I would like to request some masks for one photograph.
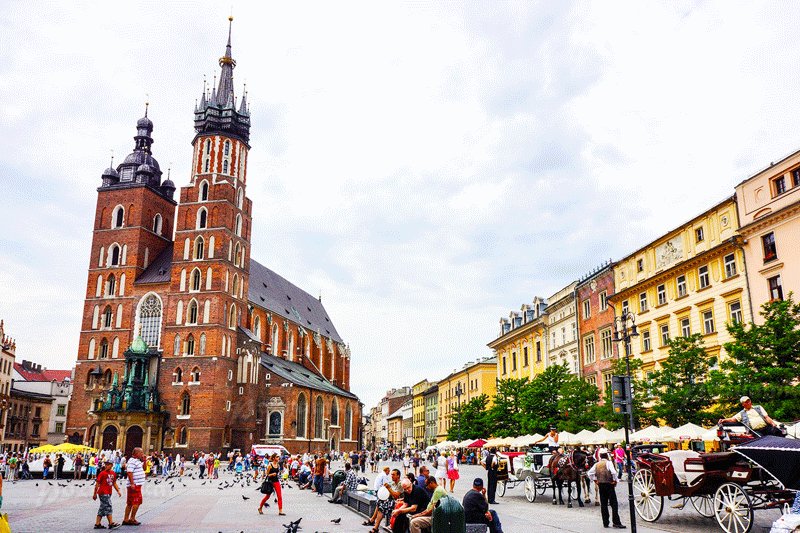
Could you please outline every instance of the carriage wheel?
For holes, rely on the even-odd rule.
[[[699,514],[705,517],[710,518],[715,516],[714,499],[712,495],[706,495],[702,496],[695,496],[690,498],[691,504]]]
[[[501,497],[505,496],[507,481],[501,481],[498,483],[497,490],[497,494]]]
[[[637,514],[644,520],[648,522],[654,522],[660,517],[663,510],[663,496],[656,495],[655,485],[652,473],[648,470],[638,470],[633,479],[634,503]]]
[[[738,485],[734,483],[725,483],[716,490],[714,497],[714,509],[715,517],[722,530],[728,533],[748,533],[752,527],[754,515],[750,498],[746,492]]]
[[[533,476],[529,475],[524,478],[524,491],[527,501],[533,503],[536,499],[537,494],[535,480],[534,482]]]

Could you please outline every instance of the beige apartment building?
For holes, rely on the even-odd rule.
[[[784,298],[791,291],[797,292],[800,287],[800,150],[775,163],[736,186],[736,196],[742,241],[747,267],[751,298],[756,321],[761,321],[758,312],[763,304],[771,300]]]
[[[723,356],[722,345],[731,340],[725,324],[732,321],[750,321],[752,316],[745,267],[744,254],[737,235],[737,212],[735,200],[731,196],[684,224],[619,261],[614,267],[616,293],[608,299],[614,305],[617,317],[624,310],[630,310],[635,316],[640,335],[631,342],[632,355],[643,360],[644,374],[659,369],[659,362],[668,356],[667,341],[673,337],[702,332],[707,353],[712,356]],[[611,376],[604,374],[604,381],[610,381]]]

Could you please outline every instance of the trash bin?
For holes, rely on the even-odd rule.
[[[336,489],[341,483],[345,481],[346,477],[346,474],[344,470],[338,470],[333,473],[331,484],[331,494],[333,495]]]
[[[464,509],[459,501],[451,497],[447,496],[440,499],[439,504],[434,510],[432,524],[432,533],[465,533],[466,529]]]

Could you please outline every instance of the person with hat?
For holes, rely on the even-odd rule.
[[[559,440],[559,436],[555,426],[549,426],[549,432],[543,438],[534,443],[535,444],[544,442],[547,447],[551,453],[558,451],[559,447],[558,440]]]
[[[108,529],[115,529],[121,525],[114,522],[112,514],[113,509],[111,503],[112,487],[121,498],[121,492],[116,482],[117,477],[113,470],[113,461],[105,461],[103,469],[97,476],[92,499],[96,501],[99,495],[100,501],[100,506],[96,518],[94,529],[106,529],[101,523],[103,516],[107,517],[108,525]]]
[[[466,524],[487,524],[490,533],[502,533],[502,527],[496,511],[489,509],[489,503],[486,497],[487,492],[483,485],[483,478],[475,478],[472,487],[463,498],[462,503],[464,510]]]
[[[614,528],[622,529],[626,528],[621,523],[615,489],[618,479],[617,472],[612,461],[610,459],[609,451],[605,448],[599,448],[598,453],[600,460],[591,467],[587,474],[588,478],[597,484],[599,491],[602,520],[605,528],[609,528],[609,516],[608,507],[611,507],[611,512],[612,524]]]
[[[762,436],[766,435],[783,436],[783,432],[779,428],[776,422],[768,416],[766,410],[760,405],[753,405],[751,399],[747,396],[743,396],[739,399],[743,409],[732,417],[718,420],[718,424],[740,422],[748,428]]]

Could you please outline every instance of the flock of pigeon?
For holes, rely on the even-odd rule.
[[[171,473],[164,477],[147,477],[146,482],[155,485],[163,484],[169,486],[171,491],[175,490],[176,482],[186,488],[185,478],[197,480],[203,479],[201,486],[213,486],[218,480],[210,478],[200,478],[198,473],[185,474],[182,478],[176,473]],[[245,474],[235,473],[232,479],[219,481],[216,486],[219,491],[233,488],[248,489],[253,487],[258,491],[261,486],[260,481],[256,481],[251,474]],[[62,488],[70,486],[81,487],[94,485],[93,480],[85,480],[81,483],[77,482],[73,483],[73,479],[67,478],[63,484],[60,480],[55,480],[55,485]],[[300,524],[302,517],[281,526],[286,529],[279,533],[298,533],[302,528]],[[281,486],[283,490],[295,488],[289,480],[281,480]],[[342,517],[330,520],[333,524],[340,525]],[[242,494],[242,499],[246,501],[252,497]],[[54,482],[46,481],[49,486],[53,486]],[[269,507],[270,503],[265,503],[265,507]],[[329,533],[316,531],[315,533]],[[38,480],[35,486],[39,486]],[[273,500],[277,503],[277,497]]]

